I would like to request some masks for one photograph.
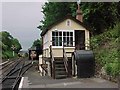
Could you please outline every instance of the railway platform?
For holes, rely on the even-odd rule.
[[[104,88],[106,88],[108,90],[108,88],[113,88],[113,90],[118,90],[118,84],[113,82],[108,81],[104,79],[98,78],[92,77],[94,78],[79,78],[81,79],[75,78],[59,79],[52,79],[51,77],[47,76],[40,76],[39,72],[34,68],[36,67],[33,67],[31,68],[25,73],[22,81],[21,84],[20,88],[32,88],[30,89],[35,88],[33,89],[37,88],[35,89],[40,88],[99,88],[101,90]]]

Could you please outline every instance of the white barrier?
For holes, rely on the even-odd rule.
[[[42,70],[41,64],[43,64],[42,59],[42,55],[39,55],[39,66],[40,76],[43,76],[43,68]]]

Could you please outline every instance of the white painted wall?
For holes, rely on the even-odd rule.
[[[89,46],[89,41],[90,37],[89,39],[90,35],[89,37],[89,31],[87,30],[82,26],[74,21],[70,19],[65,19],[67,20],[65,20],[62,22],[58,24],[52,28],[48,31],[47,32],[43,37],[43,49],[45,54],[46,52],[45,56],[49,57],[49,51],[50,53],[49,46],[52,45],[52,41],[51,43],[52,39],[52,31],[59,30],[57,31],[62,31],[60,30],[65,31],[73,31],[74,33],[74,30],[84,30],[85,32],[85,42],[86,46]],[[66,23],[68,20],[70,21],[70,26],[67,26]],[[57,49],[58,47],[58,49],[61,47],[58,46],[53,47]],[[75,38],[73,38],[74,40],[75,42]],[[86,49],[90,49],[88,48],[86,47]],[[61,52],[56,52],[59,53]],[[73,50],[72,48],[71,50]]]

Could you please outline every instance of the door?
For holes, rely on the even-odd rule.
[[[75,30],[75,49],[78,50],[85,50],[85,31],[83,30]]]

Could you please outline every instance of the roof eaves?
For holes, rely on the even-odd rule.
[[[89,28],[84,24],[70,15],[67,15],[67,16],[61,19],[60,19],[47,27],[47,28],[42,31],[41,36],[44,36],[48,30],[49,30],[53,27],[58,24],[64,20],[69,18],[70,19],[71,19],[76,22],[83,26],[85,29],[89,30]]]

